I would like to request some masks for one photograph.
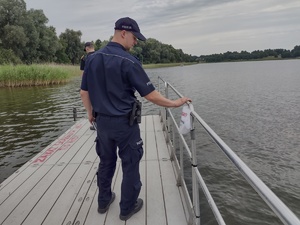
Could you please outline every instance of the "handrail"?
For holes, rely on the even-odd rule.
[[[176,121],[170,109],[164,108],[165,110],[161,112],[164,127],[167,131],[167,140],[170,143],[172,151],[172,157],[178,162],[179,178],[179,184],[184,184],[183,163],[181,158],[179,163],[175,153],[176,146],[171,141],[169,135],[170,131],[173,135],[173,140],[175,140],[175,132],[179,135],[180,147],[180,155],[181,157],[183,148],[186,150],[191,160],[192,168],[192,193],[193,201],[190,200],[189,194],[185,193],[186,200],[186,204],[190,207],[189,217],[189,224],[200,224],[200,209],[198,187],[200,185],[214,214],[218,224],[225,224],[225,223],[197,167],[196,155],[195,134],[195,128],[194,124],[196,120],[204,129],[210,137],[225,154],[247,181],[273,211],[284,224],[289,225],[300,225],[300,220],[264,183],[231,149],[206,123],[194,110],[193,104],[188,103],[191,113],[191,137],[192,145],[190,150],[182,134],[179,133],[179,129]],[[168,90],[169,88],[180,97],[184,96],[169,83],[165,81],[160,77],[158,77],[158,90],[161,92],[160,80],[164,83],[164,89],[166,97],[168,97]],[[188,191],[184,185],[186,192]]]

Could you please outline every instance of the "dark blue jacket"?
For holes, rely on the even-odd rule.
[[[140,62],[133,56],[126,51],[123,46],[115,42],[109,42],[107,46],[97,51],[88,57],[82,79],[81,89],[89,92],[89,95],[93,109],[97,113],[110,116],[117,116],[128,115],[136,98],[135,93],[137,90],[142,97],[154,91],[155,89],[149,78],[142,67]]]

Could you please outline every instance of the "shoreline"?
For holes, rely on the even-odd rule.
[[[166,63],[150,64],[144,64],[141,66],[145,69],[149,69],[160,68],[169,67],[184,66],[195,65],[200,63],[196,62],[192,63],[188,63],[182,62],[184,63]]]
[[[54,64],[39,64],[27,65],[22,64],[18,65],[0,65],[0,88],[15,87],[42,86],[57,84],[64,84],[70,81],[74,77],[81,75],[82,71],[79,70],[79,66]],[[210,62],[202,62],[204,61],[189,63],[184,62],[182,63],[168,63],[146,64],[142,64],[143,69],[151,69],[172,67],[183,66],[187,66],[201,64],[221,63],[240,62],[255,62],[259,61],[290,60],[299,60],[300,58],[285,59],[279,58],[263,58],[265,59],[247,60],[234,60],[230,61]]]

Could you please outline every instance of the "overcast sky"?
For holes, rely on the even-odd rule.
[[[249,51],[282,48],[292,50],[296,45],[300,45],[300,0],[25,0],[27,8],[42,9],[49,20],[48,25],[54,26],[58,35],[68,29],[82,32],[82,41],[108,40],[114,31],[114,24],[117,19],[128,16],[136,20],[145,38],[153,38],[165,44],[170,44],[177,49],[182,49],[184,53],[200,56],[215,53],[223,53],[227,51]]]

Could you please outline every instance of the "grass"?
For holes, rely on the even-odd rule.
[[[68,82],[72,77],[81,73],[78,66],[74,66],[46,64],[42,65],[32,64],[34,65],[6,65],[0,66],[0,87],[11,87],[32,86],[58,84],[59,84]]]
[[[79,66],[62,65],[48,64],[34,64],[32,65],[4,65],[0,66],[0,87],[11,87],[34,86],[40,86],[45,85],[60,84],[68,82],[72,77],[77,76],[83,72],[79,70]],[[163,63],[159,64],[147,64],[143,65],[143,68],[148,69],[156,68],[169,67],[188,65],[195,64],[195,63]]]

